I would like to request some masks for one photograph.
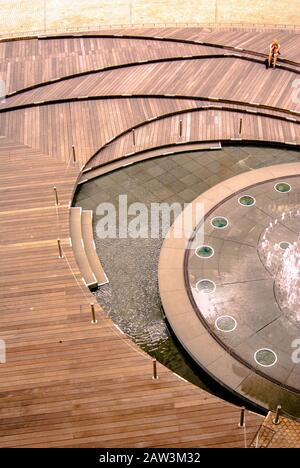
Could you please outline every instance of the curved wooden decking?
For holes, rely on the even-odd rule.
[[[90,304],[94,299],[83,283],[69,243],[69,203],[82,168],[95,153],[90,168],[144,149],[178,142],[179,119],[183,121],[182,139],[186,142],[217,141],[231,138],[299,143],[299,104],[292,102],[290,83],[299,75],[299,36],[288,31],[277,34],[286,47],[285,57],[293,62],[291,71],[284,69],[266,71],[261,63],[250,61],[255,56],[259,61],[274,32],[261,32],[255,37],[246,31],[148,30],[130,31],[131,38],[58,38],[0,42],[0,79],[6,80],[8,92],[20,91],[0,106],[1,209],[0,214],[1,243],[0,338],[6,341],[8,363],[0,365],[0,446],[170,446],[175,447],[244,446],[244,430],[238,427],[239,409],[183,381],[166,368],[159,366],[159,380],[152,380],[152,361],[118,330],[96,305],[98,325],[91,324]],[[246,443],[250,444],[261,423],[261,417],[247,412]],[[26,91],[22,89],[48,80],[88,71],[93,73],[79,77],[73,77]],[[216,44],[238,49],[243,59],[223,56]],[[129,62],[168,58],[181,57],[181,60],[128,66]],[[216,53],[217,46],[219,58],[190,59],[185,56]],[[61,240],[65,259],[58,258],[57,237]],[[97,68],[122,64],[126,66],[96,73]],[[53,186],[57,187],[60,206],[55,206]],[[205,109],[206,99],[214,101],[215,108]],[[131,128],[136,128],[136,145],[132,144]],[[239,118],[243,118],[243,134],[239,133]],[[76,164],[72,159],[72,144],[76,151]],[[226,109],[220,100],[231,100]],[[211,45],[190,43],[203,40]],[[215,77],[207,80],[208,72]],[[133,39],[138,34],[144,39]],[[160,40],[163,36],[173,40]]]

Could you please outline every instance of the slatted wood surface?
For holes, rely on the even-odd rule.
[[[179,142],[166,146],[156,146],[155,149],[149,148],[142,149],[141,151],[137,150],[129,155],[128,153],[122,156],[126,159],[125,165],[137,162],[141,159],[144,161],[164,155],[176,154],[190,152],[197,152],[207,150],[217,149],[217,150],[221,149],[221,143],[216,141],[214,142],[189,143]],[[122,163],[118,158],[114,159],[112,156],[109,161],[110,162],[98,165],[96,162],[99,156],[98,153],[85,167],[78,182],[78,186],[90,180],[118,169]]]
[[[207,140],[216,140],[221,139],[228,140],[241,137],[248,140],[255,140],[300,143],[300,125],[293,123],[275,119],[248,114],[244,114],[239,112],[235,113],[216,109],[217,110],[200,110],[196,112],[185,112],[151,122],[140,127],[135,130],[134,142],[131,130],[106,146],[86,165],[86,169],[91,169],[105,163],[125,157],[133,151],[143,151],[149,148],[171,144]],[[180,120],[182,123],[182,136],[180,136]],[[242,118],[242,132],[240,135],[240,121]]]
[[[48,41],[35,39],[11,42],[0,42],[0,74],[6,81],[6,91],[9,93],[42,82],[61,77],[99,68],[109,67],[141,61],[180,57],[187,55],[200,55],[223,54],[222,48],[190,44],[134,39],[123,40],[111,38],[94,38],[78,39],[74,38],[65,40],[55,39]]]
[[[35,204],[31,199],[27,209],[18,207],[13,211],[3,211],[0,217],[10,223],[2,227],[5,233],[10,235],[6,245],[1,248],[2,271],[1,306],[1,336],[6,339],[8,364],[1,368],[1,446],[15,445],[20,446],[124,445],[179,444],[184,442],[186,431],[178,429],[178,424],[194,424],[193,436],[211,440],[210,422],[204,422],[208,436],[201,429],[202,405],[208,403],[206,415],[209,421],[214,410],[214,402],[230,410],[230,414],[222,415],[227,439],[222,439],[222,444],[242,443],[236,441],[240,433],[236,429],[237,411],[193,387],[186,385],[164,369],[160,369],[160,380],[154,383],[151,378],[151,362],[129,345],[106,318],[98,314],[99,326],[91,326],[88,303],[89,299],[76,284],[64,261],[57,258],[56,239],[55,220],[56,216],[51,197],[51,186],[59,175],[61,168],[55,163],[58,173],[50,173],[52,162],[48,157],[40,167],[39,173],[48,184],[40,189],[40,179],[30,182],[31,193],[39,196],[40,209],[34,208]],[[20,167],[20,173],[8,176],[11,182],[25,198],[28,187],[24,186],[24,175],[30,177],[31,169],[27,159]],[[63,186],[59,190],[61,202],[60,214],[65,219],[68,210],[64,206],[64,202],[70,195],[67,190],[74,181],[68,185],[63,178]],[[76,271],[65,233],[61,232],[64,251]],[[16,236],[16,216],[22,224],[25,216],[28,221],[26,230]],[[250,416],[249,437],[257,426],[257,418]],[[195,409],[201,412],[200,420],[194,420]]]
[[[290,96],[290,84],[297,73],[279,69],[267,75],[260,64],[224,57],[216,59],[188,60],[130,67],[66,80],[23,93],[8,99],[6,105],[25,104],[24,109],[0,112],[0,172],[1,176],[0,225],[1,244],[0,337],[7,343],[7,364],[0,364],[0,446],[174,446],[240,446],[244,446],[244,430],[238,428],[239,409],[183,381],[166,368],[159,366],[159,380],[152,380],[152,361],[114,326],[96,305],[98,325],[91,324],[90,304],[94,298],[84,286],[69,241],[69,204],[80,169],[92,155],[120,134],[125,133],[99,153],[97,165],[120,157],[126,151],[133,151],[161,144],[169,144],[178,141],[179,114],[167,116],[160,122],[147,122],[150,118],[183,111],[183,140],[237,138],[240,115],[244,120],[243,138],[299,142],[299,125],[291,121],[264,116],[234,112],[229,109],[198,110],[199,103],[193,96],[231,98],[243,101],[244,110],[250,102],[275,106],[274,114],[284,116],[282,109],[297,109]],[[160,58],[205,52],[203,46],[144,40],[137,44],[137,40],[71,39],[8,42],[0,44],[1,76],[9,77],[9,87],[12,91],[62,75],[76,73],[109,64],[121,64],[156,57]],[[166,36],[199,40],[205,37],[220,43],[262,50],[262,44],[269,41],[273,32],[262,33],[256,45],[252,34],[245,31],[139,30],[131,34]],[[260,416],[247,412],[246,443],[250,444],[261,422]],[[299,62],[294,46],[297,36],[288,31],[279,37],[289,44],[289,57]],[[68,102],[69,97],[91,94],[96,96],[115,95],[116,99]],[[41,99],[53,99],[62,98],[62,103],[31,107],[32,103]],[[141,124],[136,133],[136,148],[132,149],[129,129]],[[153,97],[154,93],[173,94],[192,97],[188,100],[166,96],[160,99]],[[65,259],[58,259],[57,237],[61,239]],[[53,185],[58,189],[60,206],[55,208]],[[116,96],[122,94],[145,93],[143,98]],[[71,144],[75,145],[77,162],[72,164]],[[241,105],[232,103],[237,111]]]
[[[299,78],[299,74],[280,69],[272,70],[266,70],[264,64],[249,62],[236,58],[223,58],[188,60],[139,65],[97,73],[81,77],[71,78],[69,80],[51,84],[8,98],[6,103],[3,107],[12,107],[37,102],[58,100],[90,96],[104,96],[128,94],[165,95],[171,95],[197,97],[205,96],[210,97],[219,97],[244,102],[259,103],[292,110],[300,111],[300,104],[293,99],[293,82]],[[247,83],[243,82],[247,76]]]
[[[165,38],[200,42],[203,41],[215,44],[222,45],[233,46],[263,53],[268,53],[268,46],[272,40],[276,37],[280,42],[283,47],[285,57],[299,62],[299,46],[300,36],[299,32],[295,32],[290,30],[280,30],[273,28],[264,29],[262,28],[256,29],[251,27],[248,31],[243,28],[234,29],[236,28],[221,27],[215,28],[207,26],[202,28],[195,27],[183,28],[149,28],[123,29],[113,28],[106,33],[124,35],[127,33],[133,36],[138,36],[142,34],[145,37]]]
[[[214,30],[209,28],[185,29],[168,28],[163,30],[157,29],[140,29],[101,31],[102,36],[108,35],[108,37],[94,38],[79,38],[43,40],[35,39],[4,42],[0,43],[0,56],[1,60],[0,73],[7,82],[7,93],[39,82],[100,67],[109,66],[141,60],[149,60],[157,58],[212,53],[220,53],[221,49],[215,46],[235,47],[261,53],[268,54],[268,46],[275,34],[282,44],[283,48],[282,58],[299,62],[299,53],[300,35],[289,31],[254,31],[248,32],[240,29],[227,31],[223,29]],[[165,39],[171,39],[177,42],[154,41],[149,39],[154,36]],[[112,38],[113,34],[129,35],[128,39]],[[141,37],[141,33],[146,39],[134,39],[134,35]],[[204,40],[207,45],[202,46],[196,43]],[[194,41],[194,44],[185,43],[179,41]]]
[[[243,118],[243,138],[250,139],[272,140],[280,142],[299,142],[300,129],[299,124],[250,114],[220,110],[199,110],[199,112],[185,112],[154,122],[147,123],[148,119],[169,113],[197,107],[197,102],[171,99],[129,99],[124,99],[77,102],[63,105],[40,106],[1,114],[0,130],[10,138],[15,138],[19,141],[55,158],[68,162],[72,156],[71,145],[75,145],[76,156],[81,167],[91,156],[110,140],[130,128],[145,123],[135,130],[136,138],[136,143],[134,147],[131,130],[127,132],[124,136],[113,141],[92,160],[88,167],[95,167],[99,162],[106,162],[132,152],[162,144],[176,143],[181,141],[210,140],[218,140],[222,138],[239,138],[239,128],[240,118]],[[113,115],[113,126],[106,126],[106,115]],[[179,123],[182,119],[182,138],[179,137]],[[31,131],[36,125],[36,131]],[[47,132],[43,133],[46,126]]]

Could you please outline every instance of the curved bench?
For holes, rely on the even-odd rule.
[[[82,236],[84,247],[85,252],[91,269],[92,269],[93,273],[96,278],[97,282],[100,286],[109,282],[107,277],[101,264],[98,256],[96,250],[94,241],[92,224],[93,210],[83,210],[81,216],[81,226]]]
[[[183,143],[179,142],[171,145],[166,145],[154,148],[146,148],[140,151],[136,151],[130,156],[126,155],[106,164],[89,168],[82,171],[82,174],[78,182],[78,185],[82,184],[90,180],[112,171],[118,169],[122,166],[130,165],[143,160],[174,154],[188,152],[194,152],[212,149],[214,150],[221,149],[221,143],[219,142],[197,143],[189,142]]]
[[[98,283],[96,278],[90,266],[88,258],[84,247],[84,243],[82,237],[82,226],[81,222],[82,214],[82,207],[72,207],[70,211],[70,228],[71,240],[74,253],[77,262],[81,272],[83,281],[88,288],[92,290],[98,287]]]

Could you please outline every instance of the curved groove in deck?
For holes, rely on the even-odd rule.
[[[186,95],[196,97],[205,96],[209,98],[218,97],[221,93],[223,99],[238,101],[249,101],[245,98],[251,92],[255,92],[252,103],[275,107],[288,110],[295,111],[299,110],[299,103],[293,99],[292,80],[293,76],[297,77],[299,72],[294,71],[290,73],[283,70],[265,70],[265,66],[241,67],[239,58],[231,58],[219,57],[214,59],[214,64],[208,59],[196,59],[191,61],[185,58],[179,62],[175,61],[119,67],[113,70],[102,72],[96,72],[83,77],[71,78],[65,81],[51,84],[8,98],[3,108],[22,106],[32,103],[56,102],[73,98],[87,98],[93,89],[93,96],[118,95],[164,95],[169,94],[174,95]],[[251,83],[251,91],[242,83],[245,72]],[[207,76],[217,77],[220,72],[222,77],[216,82],[212,79],[208,81]],[[264,80],[257,81],[260,72],[264,73]],[[197,61],[201,62],[201,67],[197,66]],[[195,80],[199,82],[195,87]],[[286,90],[282,85],[284,81]],[[175,75],[177,80],[172,80]],[[232,84],[238,84],[237,88]],[[161,80],[162,75],[165,79]],[[224,79],[227,83],[226,87]]]
[[[169,62],[177,62],[189,60],[188,61],[221,58],[236,58],[241,60],[250,61],[263,64],[263,61],[249,57],[244,57],[239,54],[223,54],[218,54],[189,55],[174,57],[168,57],[153,59],[148,59],[136,61],[109,66],[92,69],[72,74],[50,79],[46,81],[37,83],[6,94],[7,99],[45,86],[70,80],[71,79],[96,74],[94,73],[104,72],[137,66]],[[300,74],[300,71],[278,65],[278,68]]]
[[[110,41],[114,46],[114,42],[122,43],[121,37],[117,35],[100,36],[98,37],[86,36],[66,36],[62,42],[65,43],[65,48],[60,56],[59,67],[68,68],[67,65],[71,65],[71,68],[79,68],[78,72],[72,74],[64,73],[63,76],[57,77],[53,76],[52,67],[49,69],[49,65],[42,60],[43,68],[43,73],[50,74],[49,79],[39,83],[31,83],[30,85],[21,87],[16,84],[17,90],[7,93],[7,96],[11,96],[27,90],[32,89],[37,86],[42,86],[46,84],[70,77],[75,76],[80,76],[83,72],[87,73],[91,70],[102,70],[109,66],[109,67],[114,66],[113,67],[125,65],[127,63],[129,66],[128,58],[120,46],[113,47],[114,52],[113,56],[110,55],[106,57],[103,64],[104,53],[97,54],[97,47],[100,47],[99,40],[106,42]],[[266,58],[267,54],[246,49],[236,46],[227,46],[223,44],[216,44],[208,42],[183,43],[176,40],[171,40],[171,44],[175,42],[176,47],[180,46],[188,46],[184,54],[179,54],[176,48],[172,52],[177,56],[173,58],[186,56],[191,57],[198,55],[194,53],[194,47],[196,50],[207,49],[226,50],[245,55],[249,55]],[[7,55],[10,60],[9,63],[11,67],[10,75],[16,80],[16,76],[20,75],[21,71],[16,68],[21,65],[26,66],[27,60],[28,48],[24,47],[23,48],[21,56],[18,47],[19,42],[26,44],[26,41],[16,41],[12,43],[13,49],[10,48],[6,54],[5,44],[1,54],[1,40],[0,42],[0,54],[3,60],[0,69],[3,68],[2,72],[4,73],[7,59]],[[149,60],[149,58],[154,59],[153,55],[157,54],[155,47],[150,47],[158,41],[161,42],[170,42],[170,40],[159,39],[149,36],[140,37],[136,36],[124,36],[131,48],[134,42],[146,41],[150,43],[147,47],[140,48],[134,52],[140,54],[139,62]],[[47,44],[47,36],[41,40],[35,40],[33,46],[36,57],[34,62],[31,62],[30,75],[36,75],[37,70],[36,69],[40,64],[41,56],[43,52],[39,46],[44,43],[43,42]],[[76,55],[71,57],[71,64],[66,61],[69,56],[66,51],[71,48],[69,42],[75,42],[75,51],[71,53]],[[279,67],[281,67],[280,62],[295,66],[299,66],[299,63],[279,58]],[[49,46],[46,51],[47,54],[53,53],[50,56],[52,61],[56,61],[57,46],[54,51],[49,51]],[[89,65],[91,58],[101,62],[96,68]],[[17,62],[12,62],[12,50],[17,49],[15,53],[17,56]],[[87,41],[91,48],[87,51],[86,48],[87,44],[81,44],[80,42],[82,39]],[[28,80],[29,78],[25,67],[25,73],[22,73],[21,76]],[[55,39],[58,44],[57,37],[51,37],[50,35],[49,39],[52,43]],[[167,60],[172,58],[171,56],[167,57],[170,51],[166,51],[167,56],[164,58]],[[116,61],[115,53],[118,58],[116,62],[112,65],[111,60]],[[8,80],[7,89],[10,89],[10,84],[11,80]],[[93,38],[95,43],[93,47],[90,43]],[[148,53],[148,59],[143,56]],[[78,59],[79,57],[83,58],[83,61]],[[84,50],[85,54],[80,56]],[[92,57],[89,53],[92,52]],[[163,60],[160,56],[159,58]]]
[[[75,98],[71,98],[46,101],[40,101],[18,105],[6,108],[0,108],[0,113],[7,113],[7,112],[43,106],[78,102],[103,100],[134,99],[156,99],[179,100],[183,100],[199,102],[204,102],[225,104],[234,106],[241,106],[252,109],[259,109],[266,110],[271,112],[278,113],[278,118],[288,121],[299,122],[296,119],[287,117],[283,114],[299,117],[300,115],[300,111],[295,111],[283,108],[267,105],[257,103],[212,97],[179,95],[175,94],[169,95],[171,94],[123,94],[117,95],[103,95],[95,96],[91,95],[87,96],[80,96]],[[264,114],[260,111],[255,111],[239,109],[241,112],[256,113],[260,115],[267,115],[269,114]],[[276,114],[270,114],[272,117],[277,118]]]
[[[157,147],[162,148],[167,145],[173,144],[194,143],[204,141],[214,141],[225,140],[224,135],[213,139],[197,139],[195,133],[191,140],[184,131],[182,137],[179,136],[179,119],[174,123],[172,118],[177,117],[188,118],[189,114],[194,114],[211,111],[216,111],[219,113],[227,112],[240,114],[238,118],[244,117],[243,115],[254,118],[259,116],[267,118],[271,123],[273,119],[298,125],[300,121],[296,121],[280,116],[275,116],[260,112],[253,112],[237,108],[229,108],[213,106],[207,106],[199,108],[186,109],[166,114],[162,114],[150,120],[144,121],[137,125],[126,130],[97,150],[91,157],[84,167],[83,172],[84,175],[91,170],[93,170],[97,167],[111,161],[111,154],[114,160],[125,158],[130,155],[143,152]],[[164,124],[164,119],[170,119],[170,125],[173,129],[177,128],[172,135],[163,132],[162,136],[167,139],[153,144],[153,136],[151,140],[151,146],[149,147],[144,139],[139,142],[139,131],[147,131],[152,135],[151,130],[151,126]],[[244,130],[240,135],[238,128],[236,128],[235,137],[227,137],[227,140],[234,139],[239,141],[243,141],[270,142],[270,139],[262,138],[259,139],[248,133],[246,139]],[[276,131],[273,135],[269,134],[273,143],[288,143],[290,136],[282,140],[281,135],[277,138],[278,133]],[[132,133],[134,129],[135,133],[135,145],[133,145],[132,138]],[[182,119],[183,124],[186,130],[186,123]],[[240,124],[238,119],[236,123],[236,127]],[[169,135],[173,138],[172,141],[168,139]],[[294,141],[289,144],[296,144],[297,140]],[[112,146],[117,143],[119,146]],[[127,150],[123,149],[127,146]],[[105,153],[109,154],[105,157]]]
[[[294,150],[299,146],[300,142],[296,143],[292,142],[291,143],[280,141],[272,141],[264,139],[246,138],[230,138],[226,139],[222,138],[221,139],[199,140],[179,143],[166,143],[160,146],[150,147],[130,153],[124,154],[117,158],[96,165],[87,169],[82,170],[77,181],[77,186],[81,185],[93,179],[109,173],[131,164],[141,162],[153,158],[157,158],[163,156],[191,152],[200,152],[206,150],[217,150],[222,149],[222,145],[249,144],[270,146],[281,148],[286,148],[290,150]]]
[[[128,40],[132,39],[137,40],[149,40],[159,42],[173,43],[178,44],[195,45],[219,48],[232,51],[237,50],[243,53],[254,55],[266,58],[269,54],[252,49],[248,49],[235,46],[230,46],[225,44],[201,40],[186,39],[175,37],[168,37],[156,36],[151,33],[148,35],[144,35],[138,32],[138,35],[127,34],[97,33],[86,33],[69,34],[64,34],[62,35],[58,34],[38,36],[24,37],[23,40],[29,40],[36,39],[43,41],[62,39],[62,40],[69,39],[77,40],[81,38],[84,39],[115,39]],[[280,58],[278,59],[280,63],[288,63],[296,66],[300,65],[299,63],[289,59]],[[271,41],[273,37],[273,32],[270,37],[266,38],[266,42]],[[8,42],[11,40],[0,39],[0,42]],[[17,39],[22,40],[22,37]]]

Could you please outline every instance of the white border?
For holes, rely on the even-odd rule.
[[[229,221],[226,217],[222,216],[216,216],[212,218],[210,222],[212,227],[215,229],[225,229],[229,227]],[[219,218],[226,220],[227,222],[226,226],[220,227],[213,225],[213,221],[216,219],[221,219]]]
[[[209,245],[205,244],[203,244],[199,246],[195,249],[195,255],[199,258],[204,259],[208,259],[214,256],[215,252],[213,247]],[[212,250],[212,251],[211,255],[207,256],[202,256],[197,253],[198,249],[202,248],[205,247],[206,247]]]
[[[218,330],[222,332],[227,333],[234,331],[237,327],[237,322],[235,318],[229,315],[222,315],[218,317],[217,317],[215,321],[215,326]],[[218,320],[222,319],[223,318],[229,318],[233,320],[234,322],[234,327],[230,330],[224,330],[220,328],[219,328],[217,324]]]
[[[285,243],[289,244],[290,247],[291,245],[293,244],[288,241],[282,241],[278,244],[279,246],[279,247],[282,251],[286,251],[288,247],[285,249],[281,247],[282,242],[283,243]]]
[[[243,194],[245,195],[241,195],[238,199],[238,202],[241,206],[246,207],[252,207],[256,204],[256,200],[254,196],[253,198],[253,196],[248,194]],[[250,205],[246,205],[240,202],[240,199],[244,197],[251,197],[254,201],[254,203]]]
[[[277,193],[284,194],[291,192],[292,188],[292,187],[288,182],[282,181],[281,182],[277,182],[274,186],[274,188]],[[283,192],[277,189],[276,186],[280,184],[285,184],[289,186],[291,188],[287,191],[285,191]]]
[[[261,348],[257,350],[254,355],[255,362],[259,365],[263,367],[270,367],[274,366],[277,362],[278,358],[276,353],[271,349],[267,348]],[[274,363],[270,364],[261,364],[257,359],[257,354],[261,351],[268,351],[274,354],[275,358],[275,359]]]
[[[205,278],[202,279],[197,282],[195,288],[196,286],[196,291],[200,294],[210,294],[214,292],[215,292],[216,288],[216,286],[215,282],[209,279]],[[200,283],[205,281],[209,281],[208,282],[212,283],[212,284],[214,288],[214,289],[208,292],[200,291],[199,292],[198,285]]]

